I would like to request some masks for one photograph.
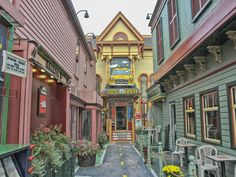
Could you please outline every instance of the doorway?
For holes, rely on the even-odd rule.
[[[175,103],[170,103],[169,106],[170,110],[169,108],[170,122],[170,150],[174,150],[175,149],[176,135],[176,107]]]
[[[126,106],[117,106],[116,109],[116,130],[127,130],[127,117]]]

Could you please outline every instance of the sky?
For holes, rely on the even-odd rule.
[[[100,35],[101,33],[120,10],[133,25],[142,35],[150,35],[151,33],[150,27],[148,26],[149,20],[146,20],[147,13],[152,13],[156,4],[157,0],[72,0],[77,13],[80,10],[87,10],[89,14],[89,18],[84,18],[84,12],[81,12],[77,15],[82,26],[83,30],[85,34],[89,33],[93,33],[96,35]]]

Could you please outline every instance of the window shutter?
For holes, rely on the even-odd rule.
[[[168,4],[168,11],[169,27],[170,44],[171,49],[173,46],[179,38],[178,20],[177,8],[176,4],[176,0],[169,0],[167,6]]]
[[[158,64],[160,64],[163,59],[163,53],[162,38],[162,34],[161,23],[161,19],[160,19],[157,25],[156,31],[157,39],[157,47],[158,57],[157,55],[158,60]]]

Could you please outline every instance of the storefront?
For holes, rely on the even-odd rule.
[[[70,80],[69,76],[53,59],[46,51],[46,50],[39,46],[39,50],[38,57],[34,61],[35,66],[32,70],[33,75],[32,82],[32,99],[31,116],[31,120],[30,131],[32,132],[41,125],[48,126],[58,124],[62,124],[63,130],[64,132],[66,129],[66,119],[67,115],[66,115],[68,100],[68,87]]]
[[[134,140],[135,120],[135,107],[136,101],[139,95],[139,90],[135,87],[133,88],[115,88],[105,89],[103,94],[107,104],[107,118],[108,116],[107,123],[107,134],[108,132],[110,138],[110,142],[125,141],[129,142],[133,142]]]

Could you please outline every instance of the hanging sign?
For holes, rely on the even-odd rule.
[[[3,57],[2,72],[8,73],[21,77],[26,77],[27,62],[26,59],[20,57],[5,50],[3,52]]]
[[[41,86],[39,89],[38,104],[38,115],[41,116],[45,116],[46,113],[47,103],[46,104],[47,92],[46,87]]]

